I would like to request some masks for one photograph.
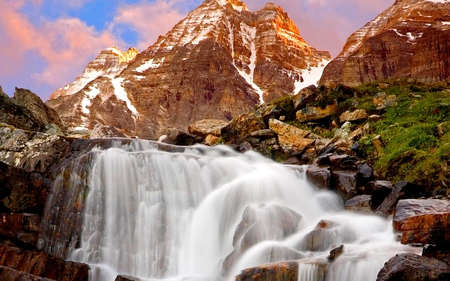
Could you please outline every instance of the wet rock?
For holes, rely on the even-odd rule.
[[[345,200],[347,200],[357,195],[357,172],[347,171],[333,171],[332,174],[333,181],[335,184],[335,188],[340,196]]]
[[[323,109],[319,107],[307,107],[296,112],[296,119],[300,122],[307,122],[316,121],[331,117],[337,109],[337,101],[334,101],[336,102],[332,104],[327,106]]]
[[[446,243],[448,244],[444,244],[426,245],[423,249],[422,256],[438,259],[443,261],[450,265],[450,244]]]
[[[399,181],[395,186],[389,194],[378,207],[375,213],[379,215],[389,216],[394,212],[398,201],[402,199],[408,199],[421,198],[425,193],[424,187],[407,182],[403,181]]]
[[[309,182],[313,184],[318,188],[323,189],[329,189],[330,185],[331,177],[331,173],[328,167],[320,167],[314,164],[309,166],[306,172],[306,176]]]
[[[80,263],[65,261],[52,256],[49,254],[41,252],[24,250],[16,247],[10,243],[1,242],[0,245],[0,266],[4,266],[12,268],[18,271],[26,272],[26,273],[59,281],[81,281],[88,280],[88,275],[89,269],[88,265]]]
[[[141,279],[135,277],[122,275],[118,275],[115,280],[116,281],[141,281]]]
[[[368,116],[366,110],[364,109],[358,109],[352,112],[348,111],[347,111],[341,114],[339,118],[339,120],[341,123],[348,122],[358,122],[366,120]]]
[[[0,234],[1,236],[17,243],[25,244],[29,247],[35,247],[38,237],[40,229],[41,219],[42,219],[40,215],[26,214],[17,214],[5,213],[0,215]]]
[[[366,184],[362,193],[372,195],[372,207],[376,210],[379,206],[386,198],[392,191],[394,187],[390,181],[380,180],[376,180],[378,181],[372,181]]]
[[[406,200],[400,200],[397,205],[393,223],[396,230],[402,232],[402,243],[405,244],[411,243],[432,244],[441,244],[450,243],[450,201],[433,199],[410,199]]]
[[[335,248],[330,251],[330,255],[328,256],[328,260],[331,262],[335,260],[341,255],[343,254],[344,250],[344,245],[340,245],[342,246]]]
[[[329,221],[322,220],[318,224],[315,229],[308,233],[302,240],[297,247],[299,249],[302,251],[324,251],[331,248],[338,240],[338,235],[336,227],[337,227],[336,223]]]
[[[189,133],[193,135],[205,138],[209,135],[214,135],[212,136],[220,137],[222,128],[224,128],[228,123],[227,121],[215,119],[205,119],[196,122],[188,127]]]
[[[371,200],[372,202],[372,195],[358,195],[346,201],[345,205],[345,209],[348,210],[363,213],[372,213]]]
[[[96,124],[90,133],[90,138],[93,139],[103,138],[120,137],[125,137],[125,135],[114,127],[112,126],[107,126],[100,124]]]
[[[228,255],[223,264],[223,268],[226,272],[231,268],[237,258],[252,246],[262,241],[269,240],[280,240],[295,232],[302,216],[294,211],[288,208],[275,205],[270,205],[262,204],[257,207],[249,206],[245,209],[241,220],[236,229],[233,240],[234,251],[229,255]],[[270,225],[270,230],[266,227]]]
[[[329,157],[332,167],[332,169],[347,170],[356,170],[356,166],[357,158],[350,156],[346,154],[343,154],[339,155],[335,154]]]
[[[298,281],[298,268],[299,266],[297,262],[280,262],[282,263],[269,264],[243,270],[237,277],[236,275],[236,281]]]
[[[377,277],[377,281],[395,281],[399,280],[418,281],[439,281],[450,280],[450,266],[443,262],[436,259],[421,256],[408,253],[406,254],[399,254],[389,260],[380,271]]]
[[[314,145],[315,140],[309,138],[311,134],[309,131],[303,130],[288,124],[282,122],[275,119],[269,119],[269,128],[273,131],[278,135],[278,142],[285,152],[291,155],[295,155],[300,154],[310,147]]]
[[[44,208],[47,196],[47,192],[50,188],[50,184],[38,173],[29,173],[24,170],[10,166],[0,161],[0,212],[6,213],[24,213],[24,212],[41,214]]]
[[[11,281],[55,281],[54,279],[50,279],[37,276],[29,274],[25,272],[18,271],[12,268],[7,267],[3,266],[0,266],[0,280]]]
[[[373,169],[366,163],[359,163],[358,165],[357,163],[358,177],[358,186],[364,186],[375,178]]]

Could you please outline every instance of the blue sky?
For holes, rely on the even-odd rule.
[[[202,0],[113,0],[109,1],[91,0],[74,0],[70,1],[48,0],[0,0],[0,9],[2,13],[0,20],[0,85],[8,95],[12,95],[15,87],[30,89],[46,101],[54,90],[71,82],[82,72],[87,63],[96,57],[102,49],[112,46],[117,46],[123,50],[136,46],[141,52],[154,43],[159,35],[164,35],[170,28],[187,15],[189,11],[201,4]],[[347,37],[392,4],[395,0],[271,0],[286,11],[298,26],[303,37],[309,44],[318,49],[329,50],[334,57],[340,52]],[[243,0],[250,10],[255,11],[262,8],[267,1],[253,0]]]

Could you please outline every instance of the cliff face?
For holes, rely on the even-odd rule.
[[[326,67],[320,80],[320,84],[330,81],[352,86],[380,79],[395,78],[409,78],[414,80],[428,83],[442,81],[449,79],[450,75],[448,68],[450,60],[450,2],[437,0],[398,0],[390,7],[349,37],[341,53]]]
[[[130,55],[126,59],[120,60],[121,51],[112,48],[102,51],[98,57],[87,66],[83,74],[72,83],[56,91],[47,104],[57,110],[65,124],[71,128],[90,129],[98,123],[115,127],[128,136],[135,136],[154,139],[165,133],[166,129],[172,127],[186,132],[188,125],[198,120],[209,118],[228,120],[251,109],[256,105],[284,95],[293,94],[303,87],[316,83],[323,68],[330,59],[329,53],[312,48],[302,38],[297,27],[281,8],[269,2],[262,10],[253,13],[249,11],[243,2],[236,0],[206,0],[164,36],[160,36],[156,43],[134,57]],[[132,49],[128,53],[136,54],[138,50]]]

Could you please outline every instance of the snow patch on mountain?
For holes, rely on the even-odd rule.
[[[307,67],[309,68],[305,70],[304,69],[301,77],[304,79],[300,80],[297,80],[294,84],[295,88],[293,94],[297,94],[300,90],[311,85],[317,85],[322,75],[323,71],[326,66],[330,61],[331,60],[326,60],[324,59],[320,62],[319,62],[317,66]]]
[[[145,62],[140,66],[135,69],[138,72],[143,72],[151,68],[156,68],[160,67],[162,63],[163,63],[165,58],[162,58],[159,62],[155,62],[155,61],[153,58]]]
[[[122,85],[124,78],[116,78],[111,81],[113,85],[117,98],[125,102],[126,103],[128,108],[134,115],[138,116],[139,114],[137,110],[134,106],[129,99],[127,94],[125,90]]]

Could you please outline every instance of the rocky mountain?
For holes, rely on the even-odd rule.
[[[328,52],[316,50],[305,42],[295,24],[279,6],[269,3],[262,9],[256,12],[250,12],[242,1],[236,0],[206,0],[164,36],[160,36],[155,44],[139,54],[132,48],[125,54],[113,47],[102,51],[98,57],[87,66],[83,74],[72,83],[54,92],[47,104],[58,112],[66,125],[74,129],[90,130],[97,124],[113,126],[126,135],[154,139],[167,132],[167,127],[187,131],[187,126],[196,121],[209,118],[228,120],[251,109],[256,105],[281,96],[297,93],[301,88],[317,82],[324,67],[331,58]]]
[[[390,78],[405,78],[428,83],[443,81],[450,78],[450,2],[445,0],[396,0],[394,4],[349,37],[342,51],[324,70],[319,84],[323,84],[327,81],[332,81],[350,86],[354,86],[367,82]]]

